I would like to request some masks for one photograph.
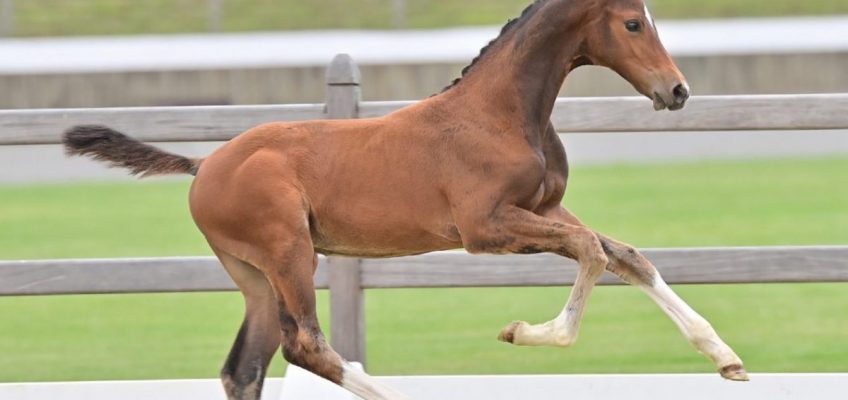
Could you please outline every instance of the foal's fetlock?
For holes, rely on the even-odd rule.
[[[566,348],[567,347],[571,347],[577,340],[577,335],[555,334],[553,338],[553,343],[552,341],[551,346]]]
[[[521,346],[542,346],[569,347],[577,340],[576,335],[570,335],[561,329],[556,329],[553,324],[553,321],[538,325],[532,325],[523,321],[514,321],[502,330],[498,336],[498,340],[509,343]]]

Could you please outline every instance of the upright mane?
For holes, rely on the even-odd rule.
[[[502,28],[498,36],[490,41],[488,44],[481,49],[479,54],[472,60],[470,64],[464,67],[461,72],[461,76],[455,79],[440,92],[442,93],[456,86],[462,79],[486,53],[489,49],[501,39],[505,34],[509,32],[521,21],[528,17],[538,4],[539,5],[547,0],[535,0],[523,10],[519,17],[510,19],[506,23]]]

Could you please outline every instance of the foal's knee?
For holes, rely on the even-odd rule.
[[[579,262],[589,268],[591,272],[599,274],[602,273],[609,263],[609,259],[599,238],[589,229],[581,226],[575,235],[577,244],[576,248],[578,253],[575,256]]]

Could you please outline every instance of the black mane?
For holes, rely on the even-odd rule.
[[[498,36],[492,40],[485,46],[481,50],[479,54],[472,60],[470,64],[463,68],[461,72],[461,76],[453,81],[440,92],[442,93],[456,86],[462,79],[492,46],[496,43],[519,22],[526,18],[534,8],[537,5],[544,2],[546,0],[536,0],[524,9],[519,17],[508,20],[501,30]]]

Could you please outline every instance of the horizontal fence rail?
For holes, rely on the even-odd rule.
[[[237,290],[215,257],[176,257],[168,258],[52,260],[34,261],[0,261],[0,296],[35,295],[219,291]],[[848,282],[848,246],[817,246],[813,247],[774,247],[648,249],[642,251],[657,267],[668,283],[677,284],[750,283],[829,282]],[[459,251],[431,253],[419,256],[388,259],[362,259],[358,280],[352,284],[362,289],[470,287],[527,287],[573,285],[578,268],[574,262],[554,255],[517,255],[513,256],[473,255]],[[316,288],[329,289],[328,259],[320,256],[315,281]],[[607,273],[598,283],[605,285],[622,284],[617,277]]]
[[[557,131],[564,133],[672,131],[779,130],[816,130],[848,128],[848,94],[817,94],[811,95],[703,96],[692,98],[685,109],[675,112],[653,112],[649,99],[634,97],[584,98],[561,98],[556,103],[552,119]],[[90,109],[0,110],[0,145],[58,144],[63,131],[73,125],[86,124],[108,124],[115,129],[122,130],[143,141],[166,142],[225,141],[252,127],[268,122],[325,119],[330,118],[322,104],[298,105],[151,107]],[[358,110],[360,118],[380,117],[414,103],[407,101],[393,102],[360,102]]]

